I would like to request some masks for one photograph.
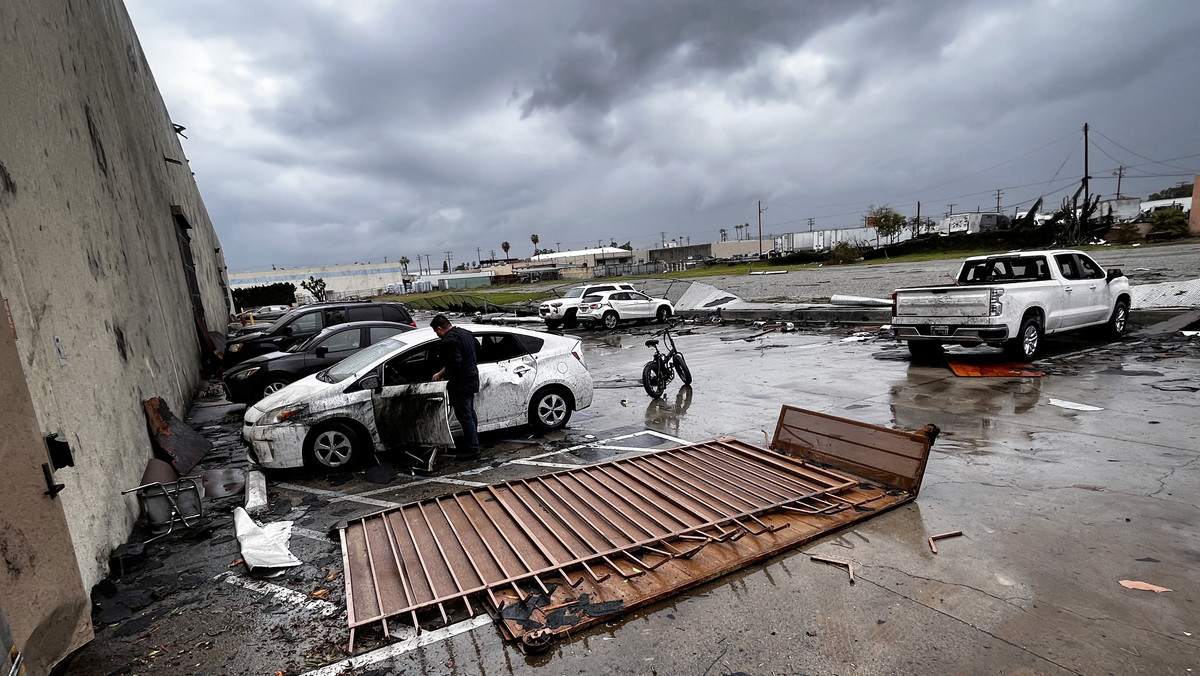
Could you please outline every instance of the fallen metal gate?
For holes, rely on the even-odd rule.
[[[667,595],[768,556],[881,509],[912,499],[916,490],[895,490],[813,464],[727,438],[590,466],[496,484],[400,506],[353,520],[341,530],[352,651],[356,628],[377,623],[390,636],[389,620],[398,619],[419,628],[424,619],[449,623],[453,617],[487,612],[481,600],[497,611],[507,634],[533,646],[563,631]],[[922,440],[927,452],[929,440],[919,435],[874,428]]]

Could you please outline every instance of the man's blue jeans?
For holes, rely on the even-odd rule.
[[[462,430],[463,435],[461,445],[458,450],[458,454],[465,455],[478,454],[481,450],[477,434],[477,420],[474,405],[474,393],[465,394],[450,394],[450,403]]]

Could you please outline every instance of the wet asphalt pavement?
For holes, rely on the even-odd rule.
[[[642,343],[656,327],[631,327],[611,333],[581,332],[597,390],[592,408],[576,413],[567,429],[542,438],[523,428],[482,435],[490,459],[477,463],[443,462],[432,477],[397,475],[378,469],[322,475],[300,471],[268,474],[271,509],[261,521],[294,520],[291,550],[305,564],[274,580],[252,580],[241,563],[230,514],[237,497],[207,502],[208,527],[172,535],[148,547],[147,567],[115,580],[94,641],[78,653],[64,674],[498,674],[517,673],[678,674],[1179,673],[1200,669],[1200,499],[1200,427],[1194,421],[1200,386],[1200,343],[1178,337],[1100,342],[1087,335],[1048,340],[1040,378],[958,378],[942,365],[910,365],[904,346],[845,329],[763,334],[750,326],[679,325],[677,342],[696,378],[690,389],[672,382],[662,400],[650,400],[637,379],[650,351]],[[359,632],[357,668],[345,664],[346,623],[340,549],[329,530],[353,515],[485,483],[545,473],[563,465],[589,464],[655,448],[731,435],[762,446],[782,403],[911,431],[931,422],[941,427],[918,500],[812,543],[803,550],[854,562],[858,584],[848,585],[844,571],[813,563],[797,550],[558,641],[545,655],[524,656],[485,619],[397,642],[369,628]],[[209,396],[193,410],[189,421],[218,444],[202,467],[245,466],[237,409]],[[954,529],[965,532],[931,553],[924,538]],[[1173,590],[1160,593],[1123,588],[1120,580],[1144,581]],[[997,358],[990,350],[964,351],[968,359]],[[1063,408],[1075,402],[1100,410]]]

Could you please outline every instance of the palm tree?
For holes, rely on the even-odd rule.
[[[531,241],[534,247],[534,255],[537,255],[537,247],[539,240],[538,234],[531,234]]]
[[[402,289],[407,289],[407,281],[403,277],[408,277],[408,271],[407,266],[411,261],[406,256],[402,256],[399,260],[399,262],[402,267],[403,272],[403,276],[401,281]]]
[[[510,248],[510,242],[505,241],[500,245],[504,252],[506,260],[507,259]]]

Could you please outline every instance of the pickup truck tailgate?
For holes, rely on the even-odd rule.
[[[898,291],[896,297],[896,317],[933,317],[944,318],[989,316],[990,287],[973,288],[956,286],[906,289]]]

